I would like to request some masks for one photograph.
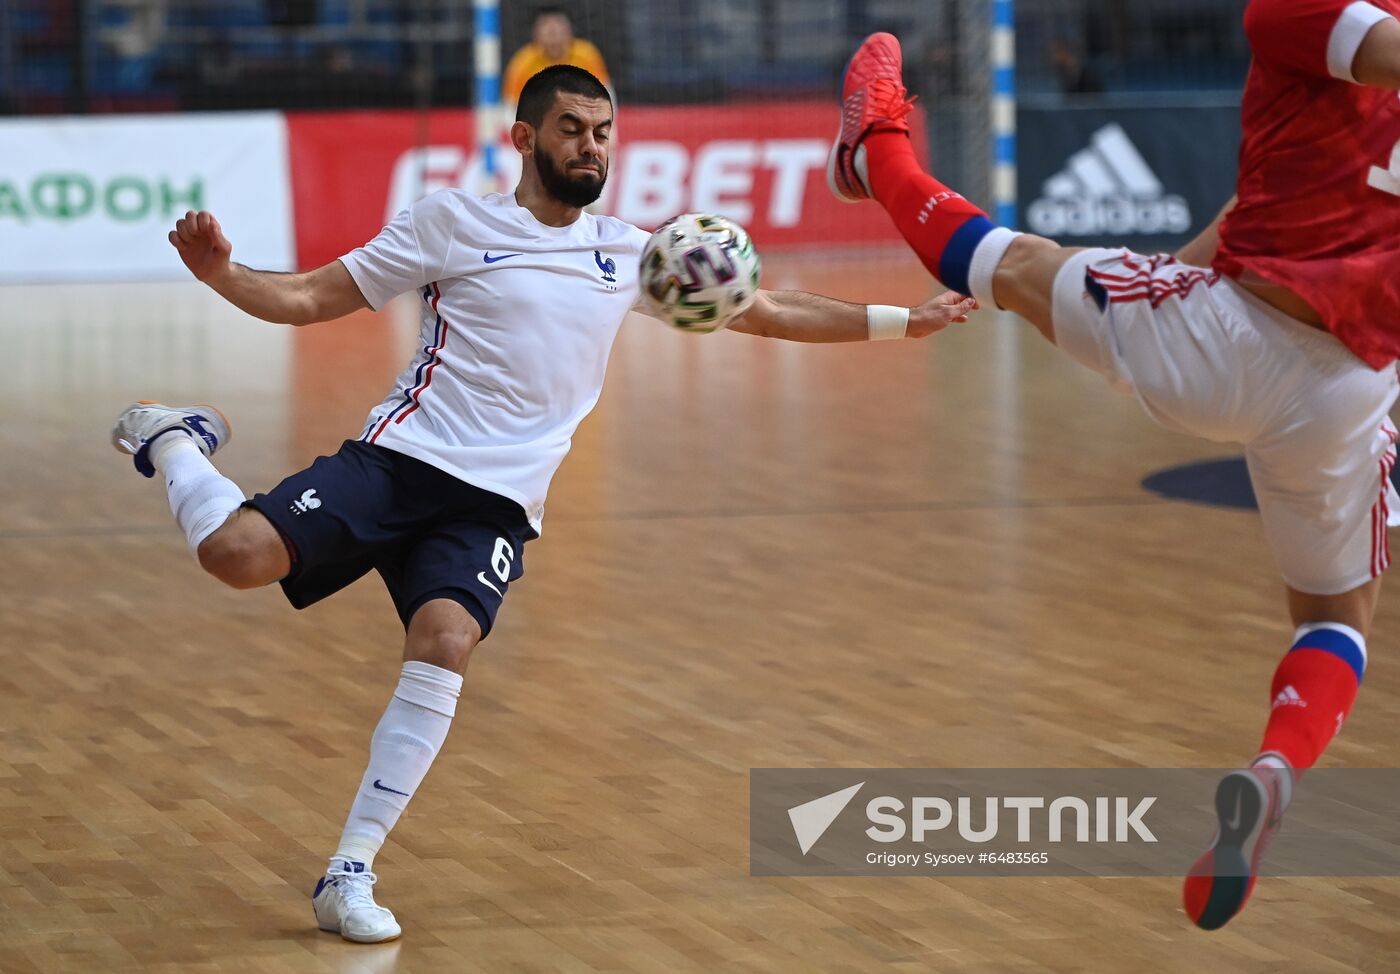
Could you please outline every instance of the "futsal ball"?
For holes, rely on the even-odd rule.
[[[640,279],[643,300],[656,317],[683,331],[705,333],[722,329],[751,306],[757,295],[762,263],[747,232],[739,224],[720,216],[688,212],[668,220],[655,230],[642,253]]]

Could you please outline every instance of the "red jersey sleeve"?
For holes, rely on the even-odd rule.
[[[1245,29],[1254,55],[1261,65],[1274,70],[1303,76],[1325,78],[1330,77],[1353,82],[1352,66],[1356,53],[1369,30],[1391,14],[1364,0],[1251,0],[1245,14]]]

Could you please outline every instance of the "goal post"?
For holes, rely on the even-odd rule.
[[[476,140],[481,155],[482,191],[487,192],[502,192],[499,152],[505,122],[502,104],[502,44],[499,0],[473,0],[474,46],[474,105]]]

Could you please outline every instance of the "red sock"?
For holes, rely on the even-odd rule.
[[[1365,644],[1360,634],[1346,627],[1329,624],[1302,635],[1277,667],[1271,687],[1273,707],[1260,748],[1261,752],[1278,752],[1298,771],[1312,767],[1340,728],[1351,709],[1365,669]]]
[[[875,131],[863,139],[870,189],[927,269],[946,286],[963,294],[971,294],[968,273],[973,252],[980,240],[995,227],[983,211],[921,169],[908,137],[905,133]]]

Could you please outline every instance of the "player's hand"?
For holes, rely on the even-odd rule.
[[[167,235],[170,242],[177,250],[182,260],[195,278],[203,282],[208,282],[226,272],[229,268],[232,246],[224,235],[215,217],[207,211],[188,211],[184,217],[177,221],[175,229]]]
[[[950,324],[967,322],[969,313],[980,308],[979,303],[974,299],[952,291],[948,291],[911,310],[906,332],[908,338],[923,338],[942,330]]]

